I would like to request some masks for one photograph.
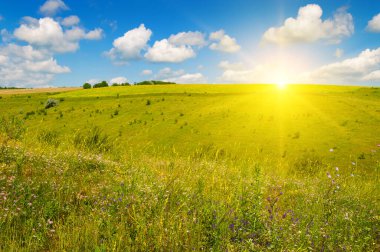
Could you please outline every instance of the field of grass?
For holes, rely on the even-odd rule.
[[[380,251],[380,208],[379,204],[380,140],[380,88],[296,85],[280,90],[270,85],[167,85],[114,87],[64,92],[23,94],[2,93],[0,102],[0,250],[94,251],[197,251],[202,250],[225,251]],[[45,110],[45,103],[49,99],[60,101],[58,106]]]

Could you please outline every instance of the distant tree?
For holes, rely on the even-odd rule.
[[[127,83],[113,83],[112,86],[130,86],[130,83],[126,82]]]
[[[93,88],[97,88],[108,87],[109,86],[107,82],[105,81],[103,81],[99,83],[93,85]]]
[[[144,81],[136,83],[134,84],[137,85],[162,85],[175,84],[177,83],[172,82],[160,81],[153,80],[149,81]]]
[[[83,89],[91,89],[92,86],[90,85],[92,84],[86,83],[83,84]]]

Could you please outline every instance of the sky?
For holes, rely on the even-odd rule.
[[[306,83],[380,86],[380,0],[332,0],[317,1],[295,0],[269,0],[263,1],[241,0],[83,0],[20,0],[16,1],[0,1],[0,86],[35,87],[68,86],[81,86],[84,82],[95,83],[106,79],[109,83],[138,82],[144,80],[161,80],[185,83]]]

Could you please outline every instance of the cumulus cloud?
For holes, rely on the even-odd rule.
[[[62,20],[61,23],[64,26],[68,27],[73,26],[79,24],[80,20],[78,16],[73,15],[68,17],[67,17]]]
[[[235,38],[233,38],[226,34],[224,30],[220,30],[210,34],[209,37],[210,41],[216,41],[212,43],[209,48],[212,50],[215,50],[224,52],[229,53],[233,53],[237,52],[241,49],[240,45],[238,45]]]
[[[76,51],[79,47],[79,41],[83,39],[94,40],[102,38],[102,29],[96,29],[89,32],[85,32],[82,28],[76,27],[71,28],[73,29],[64,30],[59,23],[51,18],[48,17],[37,20],[32,18],[24,19],[25,23],[24,23],[18,28],[14,32],[15,37],[20,40],[25,41],[34,46],[45,48],[54,52],[63,53]]]
[[[320,82],[331,83],[354,83],[366,81],[372,81],[379,80],[380,60],[380,48],[378,48],[373,50],[367,49],[361,52],[358,56],[341,61],[325,65],[311,72],[303,74],[303,79],[307,82],[322,83]]]
[[[48,0],[40,7],[39,11],[44,15],[48,16],[52,16],[56,14],[58,12],[62,10],[67,10],[69,9],[67,5],[61,0]]]
[[[195,46],[202,47],[206,45],[205,35],[202,33],[198,31],[194,32],[190,31],[188,32],[181,32],[177,34],[173,35],[170,36],[168,40],[172,45],[183,46]]]
[[[46,86],[54,77],[57,74],[69,73],[70,69],[65,66],[60,66],[52,56],[48,52],[34,49],[32,46],[21,46],[14,44],[9,44],[3,47],[0,47],[0,75],[1,85],[9,85],[21,87],[25,87]]]
[[[186,73],[183,69],[177,70],[172,70],[171,68],[167,67],[165,68],[161,69],[155,77],[157,79],[159,79],[165,81],[178,83],[183,84],[207,83],[207,80],[203,74],[199,73]]]
[[[321,20],[323,11],[319,5],[313,4],[309,4],[299,9],[297,18],[288,18],[281,27],[270,27],[264,34],[262,40],[265,43],[270,43],[282,45],[301,43],[314,42],[320,40],[325,40],[331,43],[340,43],[343,37],[347,37],[353,34],[354,30],[353,18],[351,14],[347,13],[345,8],[341,8],[337,11],[332,19]]]
[[[151,75],[153,74],[152,70],[148,69],[146,69],[142,71],[141,74],[142,75],[146,75],[144,76]]]
[[[189,46],[185,45],[177,46],[170,43],[167,39],[164,39],[160,41],[156,41],[153,46],[154,47],[150,47],[145,55],[144,54],[145,58],[152,62],[163,62],[176,63],[184,61],[195,56],[196,55],[193,49]]]
[[[116,83],[117,84],[121,84],[129,82],[127,81],[129,80],[125,77],[121,76],[122,77],[116,77],[112,79],[111,79],[109,83],[112,84]]]
[[[139,27],[126,32],[123,36],[118,38],[114,40],[113,44],[113,48],[105,54],[113,60],[118,60],[125,61],[133,59],[138,59],[141,57],[140,52],[145,49],[149,46],[147,44],[153,32],[149,29],[145,28],[144,24],[141,24]]]
[[[367,29],[368,31],[377,33],[380,32],[380,13],[376,15],[368,22]]]

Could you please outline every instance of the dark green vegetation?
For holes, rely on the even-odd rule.
[[[162,86],[132,86],[82,90],[55,94],[3,95],[0,103],[0,250],[101,251],[193,250],[236,251],[244,250],[259,251],[271,250],[296,251],[378,251],[380,247],[379,185],[380,159],[380,89],[370,88],[322,86],[293,86],[281,91],[271,86],[229,85],[166,85]],[[60,101],[58,106],[45,109],[47,99]]]

